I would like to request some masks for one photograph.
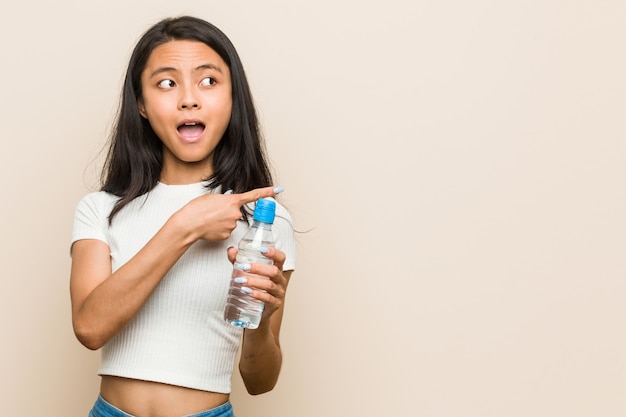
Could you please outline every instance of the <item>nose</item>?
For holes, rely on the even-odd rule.
[[[180,88],[181,94],[179,102],[179,110],[197,109],[201,107],[200,101],[192,86],[187,88]]]

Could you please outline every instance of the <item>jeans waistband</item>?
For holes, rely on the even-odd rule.
[[[123,411],[109,403],[100,395],[99,395],[92,409],[89,414],[89,417],[136,417]],[[231,404],[228,400],[226,403],[212,409],[185,416],[183,417],[234,417]]]

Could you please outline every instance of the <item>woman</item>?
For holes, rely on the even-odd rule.
[[[247,229],[251,203],[260,198],[275,197],[282,187],[273,187],[250,91],[240,59],[228,38],[214,26],[193,16],[162,20],[147,31],[138,42],[131,57],[124,84],[121,105],[103,175],[102,191],[86,195],[77,206],[72,241],[71,297],[74,332],[81,343],[92,350],[102,348],[101,391],[90,415],[151,417],[196,415],[205,416],[233,416],[229,398],[231,377],[237,350],[242,342],[239,370],[251,395],[271,391],[277,380],[282,360],[279,338],[286,288],[295,265],[295,245],[289,213],[279,204],[273,229],[277,248],[268,248],[266,255],[274,265],[250,264],[247,286],[252,296],[266,303],[259,329],[242,331],[223,321],[223,312],[236,250],[235,246]]]

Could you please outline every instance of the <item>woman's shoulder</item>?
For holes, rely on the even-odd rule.
[[[73,225],[72,242],[83,239],[97,239],[108,243],[106,231],[109,225],[108,220],[111,210],[117,200],[118,197],[105,192],[100,191],[89,193],[82,197],[76,206]]]
[[[78,203],[77,207],[77,211],[83,211],[87,210],[102,213],[109,213],[119,198],[119,197],[104,191],[94,191],[83,196]]]
[[[88,193],[81,198],[80,202],[88,202],[98,204],[114,204],[120,198],[113,194],[103,191],[94,191]]]

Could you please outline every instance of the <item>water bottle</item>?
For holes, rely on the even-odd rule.
[[[235,326],[241,328],[256,329],[259,325],[264,307],[264,303],[253,298],[241,289],[245,284],[236,283],[235,279],[242,277],[248,278],[254,275],[240,269],[241,264],[257,263],[264,264],[273,264],[272,260],[265,257],[258,249],[262,247],[274,247],[274,240],[271,229],[275,216],[276,203],[272,200],[266,199],[259,199],[256,204],[253,216],[253,223],[238,245],[238,253],[236,257],[224,314],[225,320]]]

